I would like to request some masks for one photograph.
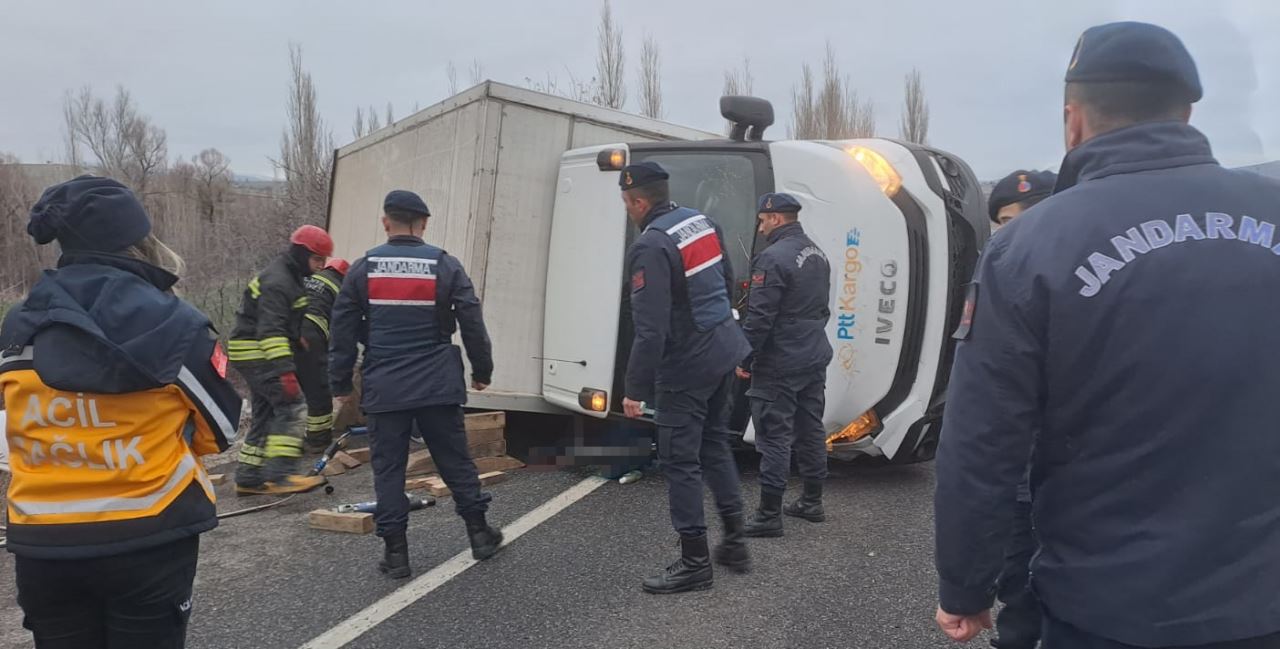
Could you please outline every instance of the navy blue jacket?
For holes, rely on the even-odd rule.
[[[460,349],[450,341],[459,324],[475,381],[490,384],[493,367],[491,344],[483,321],[480,301],[459,260],[413,236],[394,236],[351,266],[335,303],[331,320],[330,379],[335,396],[352,393],[352,373],[357,357],[357,341],[366,343],[362,369],[362,408],[369,413],[392,412],[430,406],[463,404],[468,400]]]
[[[834,354],[825,330],[830,314],[830,268],[827,258],[805,233],[799,222],[783,225],[769,234],[767,247],[756,256],[752,266],[751,285],[743,330],[753,350],[753,356],[744,363],[744,367],[764,376],[785,376],[825,369]]]
[[[709,218],[672,203],[652,209],[642,224],[642,232],[627,252],[631,308],[635,334],[626,375],[625,397],[653,404],[656,389],[679,390],[703,385],[721,379],[748,355],[750,348],[732,315],[729,299],[732,272],[719,227]]]
[[[1160,121],[1103,134],[1072,151],[1063,162],[1057,193],[998,232],[981,256],[971,330],[957,351],[937,458],[936,533],[941,606],[953,614],[971,614],[990,607],[1021,476],[1037,430],[1031,464],[1033,519],[1042,548],[1032,566],[1034,586],[1051,615],[1091,633],[1138,646],[1196,645],[1280,632],[1280,408],[1280,346],[1273,343],[1280,312],[1280,184],[1254,174],[1225,170],[1214,161],[1206,137],[1183,123]]]

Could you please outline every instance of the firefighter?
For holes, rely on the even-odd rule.
[[[708,217],[670,201],[669,174],[655,162],[644,162],[623,168],[619,182],[628,217],[642,230],[626,254],[635,336],[626,370],[624,408],[626,416],[639,419],[646,403],[653,404],[658,431],[658,457],[667,482],[671,520],[680,538],[681,556],[662,573],[643,580],[643,590],[660,595],[709,588],[713,585],[712,557],[708,547],[703,500],[703,480],[712,491],[723,525],[722,543],[715,549],[715,562],[742,573],[750,569],[750,559],[745,542],[741,492],[737,468],[729,446],[728,421],[735,367],[749,355],[750,347],[732,315],[729,298],[732,275],[718,226]]]
[[[324,478],[299,474],[303,448],[305,404],[302,399],[294,352],[300,345],[301,328],[308,304],[304,280],[324,267],[326,259],[333,252],[333,242],[327,232],[317,226],[303,225],[292,233],[289,247],[247,284],[228,346],[228,354],[232,364],[244,379],[251,393],[252,423],[240,451],[236,477],[237,495],[294,493],[308,491],[324,484]]]
[[[740,379],[750,379],[749,397],[760,451],[760,503],[754,516],[746,525],[747,537],[775,537],[783,535],[782,513],[816,523],[826,520],[822,503],[823,483],[828,475],[824,425],[826,367],[834,354],[824,329],[830,315],[830,268],[827,258],[805,233],[798,219],[802,204],[790,194],[776,193],[761,196],[758,208],[759,231],[769,243],[753,262],[747,313],[743,328],[754,353],[737,372]],[[783,508],[782,502],[793,454],[803,479],[803,495]]]
[[[1280,500],[1280,438],[1275,433],[1275,391],[1280,382],[1280,347],[1270,343],[1280,316],[1280,241],[1280,182],[1247,172],[1225,169],[1215,160],[1208,138],[1188,122],[1203,91],[1195,62],[1177,35],[1147,23],[1119,22],[1088,28],[1079,39],[1065,74],[1064,132],[1067,147],[1053,195],[1005,227],[984,249],[962,321],[936,461],[935,527],[939,593],[938,624],[952,639],[966,642],[991,625],[990,610],[1016,505],[1016,493],[1030,460],[1032,515],[1038,549],[1032,562],[1032,585],[1043,606],[1041,645],[1046,649],[1123,649],[1133,647],[1259,648],[1280,646]]]
[[[340,402],[350,399],[358,339],[368,337],[362,364],[362,409],[367,413],[377,502],[375,517],[377,535],[384,540],[384,554],[378,569],[392,579],[409,577],[407,530],[409,508],[404,486],[410,436],[416,424],[464,522],[474,559],[486,560],[500,549],[504,535],[487,523],[486,514],[492,496],[482,491],[476,467],[469,453],[462,406],[468,398],[460,350],[450,340],[459,327],[472,370],[471,388],[481,392],[490,385],[493,368],[491,344],[483,321],[481,303],[460,261],[422,240],[431,212],[416,193],[395,189],[384,198],[382,224],[389,240],[354,263],[332,310],[330,376],[333,392]]]
[[[226,361],[207,317],[172,293],[183,262],[151,234],[150,218],[132,192],[114,180],[89,175],[48,188],[31,210],[28,231],[39,245],[57,240],[62,252],[56,270],[47,270],[23,303],[9,311],[0,330],[0,392],[9,409],[5,431],[11,449],[7,549],[14,554],[17,596],[36,647],[116,648],[121,647],[177,648],[183,646],[190,613],[200,534],[217,526],[214,490],[198,456],[224,451],[233,440],[242,402],[225,378]]]
[[[304,450],[316,453],[323,452],[333,440],[334,419],[332,394],[329,387],[328,370],[329,324],[333,304],[349,268],[348,261],[335,258],[329,260],[322,270],[306,278],[305,285],[308,302],[301,328],[300,345],[294,350],[298,381],[306,401],[307,419]]]

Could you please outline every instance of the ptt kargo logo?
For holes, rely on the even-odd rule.
[[[863,267],[860,257],[861,232],[857,228],[847,232],[839,291],[836,300],[836,321],[837,357],[846,373],[853,370],[856,352],[853,342],[858,333],[857,320],[857,307],[856,303],[859,287],[859,280]]]

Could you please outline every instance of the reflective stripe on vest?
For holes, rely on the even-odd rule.
[[[689,311],[695,326],[702,331],[708,331],[732,317],[724,269],[721,242],[713,224],[709,218],[689,208],[678,207],[656,218],[649,224],[648,229],[656,229],[669,236],[680,252]]]
[[[697,214],[665,230],[676,242],[681,254],[686,277],[690,277],[707,269],[722,260],[720,241],[710,222],[704,215]]]
[[[12,499],[9,504],[18,512],[24,515],[31,516],[65,514],[88,514],[147,510],[166,497],[184,488],[189,482],[188,478],[196,466],[196,460],[192,455],[188,454],[183,457],[166,483],[150,495],[135,497],[115,497],[49,502],[37,502]],[[200,476],[202,484],[207,483],[204,476]],[[212,492],[212,484],[207,484],[208,491]]]
[[[367,292],[369,305],[415,306],[435,306],[437,279],[434,269],[439,260],[416,257],[367,257]]]

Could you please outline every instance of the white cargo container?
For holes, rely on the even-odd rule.
[[[542,397],[542,350],[548,250],[561,156],[566,150],[608,143],[710,139],[718,135],[488,81],[340,148],[336,153],[328,227],[335,240],[335,255],[352,261],[386,240],[379,219],[383,197],[390,189],[408,189],[423,195],[433,214],[424,238],[462,260],[484,303],[485,318],[493,339],[496,371],[491,389],[471,395],[469,405],[479,408],[559,412]],[[625,219],[619,198],[602,208],[601,219]]]

